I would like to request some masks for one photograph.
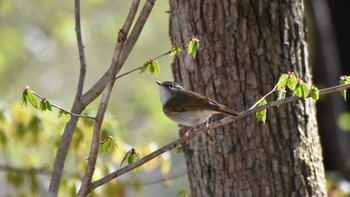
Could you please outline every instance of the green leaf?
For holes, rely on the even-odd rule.
[[[317,87],[313,86],[310,91],[311,96],[314,100],[318,100],[319,98],[319,91]]]
[[[278,92],[278,96],[277,100],[281,100],[286,98],[286,91],[284,86],[283,88],[279,89]]]
[[[22,94],[22,106],[23,104],[26,108],[27,106],[28,99],[28,95],[27,91],[29,90],[24,90]]]
[[[39,108],[42,112],[46,110],[47,109],[45,100],[43,98],[40,102]]]
[[[38,104],[37,100],[35,96],[32,92],[32,91],[28,89],[27,92],[27,97],[29,101],[34,108],[38,108]]]
[[[155,76],[159,77],[160,71],[160,67],[158,61],[154,60],[151,58],[144,64],[145,65],[141,68],[140,73],[146,72],[145,71],[148,69],[151,73],[152,74],[157,75]]]
[[[294,90],[294,94],[299,97],[306,98],[309,94],[309,90],[306,83],[301,81],[299,82],[298,82]]]
[[[128,159],[128,163],[131,164],[141,159],[141,158],[138,152],[136,152],[134,148],[133,150],[132,148],[131,153]],[[134,169],[134,173],[138,172],[140,169],[140,167],[138,167]]]
[[[148,60],[141,69],[140,72],[141,73],[145,72],[148,68],[149,68],[150,64]]]
[[[62,110],[59,110],[58,118],[59,116],[59,118],[63,115],[68,122],[70,119],[70,114],[69,114],[66,112]]]
[[[71,115],[65,112],[64,114],[63,114],[67,122],[68,121],[69,121],[71,117]]]
[[[136,155],[134,154],[130,154],[130,156],[128,158],[128,164],[130,164],[134,163],[137,159]]]
[[[158,63],[159,62],[155,60],[152,62],[152,66],[149,68],[152,68],[153,71],[151,73],[156,75],[156,77],[159,77],[160,71],[160,67]]]
[[[341,90],[340,92],[345,101],[346,101],[347,97],[346,92],[347,94],[347,90]]]
[[[182,53],[182,52],[181,48],[177,47],[173,48],[170,52],[170,56],[181,55]]]
[[[58,117],[59,118],[63,115],[64,111],[63,110],[59,110]]]
[[[286,86],[288,77],[288,74],[282,74],[279,79],[278,82],[277,90],[281,89],[281,88]]]
[[[188,49],[188,54],[191,55],[195,58],[196,55],[199,47],[199,40],[194,37],[193,36],[189,42]]]
[[[297,83],[297,79],[294,73],[291,73],[288,78],[287,81],[287,86],[291,91],[295,91],[294,90],[296,87]]]
[[[114,144],[117,148],[118,147],[113,137],[114,136],[111,136],[108,132],[106,136],[105,135],[105,140],[99,144],[101,144],[102,153],[107,153],[112,147]]]
[[[341,79],[339,83],[340,85],[349,84],[350,82],[350,76],[341,76],[340,79]],[[340,92],[345,101],[346,101],[347,97],[346,95],[347,91],[348,90],[341,90],[341,92]]]
[[[52,111],[52,108],[50,103],[47,99],[45,102],[47,110]]]
[[[299,97],[302,97],[302,90],[301,85],[297,84],[295,89],[294,90],[294,94]]]
[[[257,120],[263,122],[264,125],[266,120],[267,114],[267,110],[265,109],[263,110],[259,110],[261,111],[256,112],[256,116]],[[267,104],[267,102],[264,98],[258,105],[259,106],[261,106]]]
[[[131,154],[131,150],[127,152],[124,156],[120,165],[121,167],[122,165],[127,158],[129,158],[130,154]]]
[[[112,147],[113,142],[107,138],[106,141],[105,140],[102,144],[101,150],[102,148],[102,153],[107,153],[110,148]]]
[[[194,41],[190,40],[188,46],[188,54],[192,54],[193,52],[193,42]]]
[[[309,89],[306,83],[303,82],[301,85],[302,90],[302,94],[303,98],[307,98],[309,94]]]
[[[116,147],[117,149],[118,147],[118,146],[116,142],[113,137],[114,136],[108,135],[108,137],[113,143]]]

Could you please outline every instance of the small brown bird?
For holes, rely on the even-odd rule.
[[[182,87],[176,83],[168,81],[163,82],[155,81],[160,87],[160,97],[164,113],[172,120],[176,122],[181,125],[190,126],[190,127],[198,125],[205,122],[209,119],[211,115],[220,113],[229,115],[238,116],[239,112],[229,109],[225,106],[215,101],[197,93],[192,91],[186,90]]]

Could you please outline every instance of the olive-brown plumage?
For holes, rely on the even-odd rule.
[[[163,108],[163,112],[171,119],[179,124],[187,126],[194,126],[203,123],[208,120],[210,116],[214,114],[220,113],[237,116],[238,112],[229,109],[225,106],[209,98],[192,91],[186,90],[175,82],[166,81],[161,83],[162,82],[157,81],[157,83],[160,87],[160,95]]]

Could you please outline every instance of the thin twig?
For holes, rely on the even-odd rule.
[[[244,118],[248,116],[253,115],[257,112],[262,110],[284,105],[299,100],[304,99],[296,96],[292,96],[281,100],[270,102],[265,105],[260,106],[240,113],[240,115],[236,116],[230,116],[217,121],[209,125],[209,128],[204,128],[191,132],[185,137],[176,140],[164,146],[144,157],[134,163],[130,164],[111,173],[91,183],[90,189],[92,190],[110,181],[115,178],[120,176],[138,167],[160,155],[165,152],[171,150],[180,145],[187,142],[188,140],[200,135],[209,129],[210,131],[215,132],[214,129],[221,126]],[[343,90],[350,89],[350,84],[344,84],[346,85],[341,85],[328,88],[320,90],[318,95],[324,95],[336,92]]]
[[[151,58],[152,60],[156,60],[162,57],[170,54],[174,48],[177,48],[182,46],[189,42],[190,41],[185,41],[187,42],[184,42],[180,44],[168,51],[154,58]],[[144,66],[143,64],[142,66],[135,68],[120,75],[115,78],[115,80],[116,80],[125,76],[136,71],[141,70]]]
[[[50,104],[51,106],[60,110],[72,116],[84,118],[87,118],[95,120],[95,117],[90,116],[86,115],[84,115],[76,114],[65,109],[57,105],[50,102]],[[32,90],[30,90],[34,95],[43,100],[46,99],[46,98],[37,93]]]
[[[254,108],[265,99],[266,99],[267,95],[268,96],[277,90],[278,86],[282,81],[286,80],[289,76],[286,76],[286,77],[278,81],[278,82],[271,91],[262,97],[251,107],[248,109],[252,109]]]

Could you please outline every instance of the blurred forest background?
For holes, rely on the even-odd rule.
[[[74,28],[74,1],[2,0],[0,4],[0,160],[0,189],[4,195],[25,196],[45,194],[58,143],[66,121],[64,117],[58,118],[58,110],[43,113],[30,107],[24,108],[21,104],[21,93],[26,85],[46,98],[51,102],[69,110],[75,97],[79,71],[79,60]],[[178,126],[163,115],[159,98],[158,87],[155,83],[156,78],[148,73],[141,74],[133,73],[117,80],[105,120],[104,133],[109,132],[116,140],[119,147],[99,157],[95,178],[119,168],[124,154],[134,146],[143,156],[157,148],[178,138]],[[310,47],[312,55],[315,83],[321,88],[338,84],[340,75],[350,75],[349,40],[350,33],[346,24],[349,18],[350,2],[344,1],[307,0],[310,26]],[[87,73],[85,89],[89,88],[103,75],[110,64],[116,42],[117,32],[121,27],[129,9],[130,1],[92,0],[81,1],[82,31],[87,63]],[[130,173],[97,189],[90,195],[145,196],[174,196],[188,192],[185,161],[181,153],[172,151],[143,166],[141,171],[135,174]],[[350,186],[345,180],[350,180],[350,147],[349,140],[350,120],[349,105],[342,101],[340,95],[333,95],[318,101],[318,115],[321,138],[324,148],[325,163],[331,187],[340,183]],[[169,1],[157,1],[149,19],[135,47],[120,74],[140,66],[150,58],[155,57],[171,49],[168,32],[169,24]],[[72,141],[68,160],[65,166],[65,174],[60,191],[60,195],[75,195],[85,168],[86,159],[89,151],[93,121],[81,119]],[[172,79],[171,69],[172,57],[166,56],[158,60],[161,67],[160,81]],[[93,103],[84,112],[89,115],[95,116],[97,103]],[[327,4],[331,10],[327,14]]]

